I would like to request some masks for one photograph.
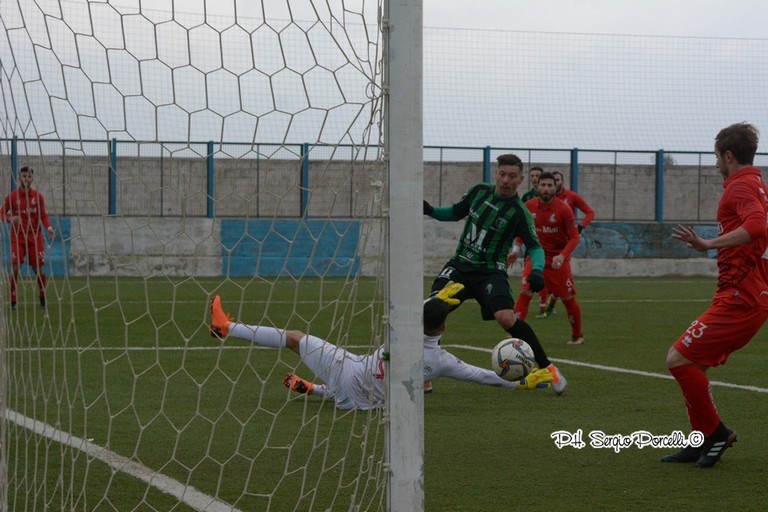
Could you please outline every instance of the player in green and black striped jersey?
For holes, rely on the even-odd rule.
[[[505,154],[498,157],[494,184],[479,184],[471,188],[458,203],[451,206],[433,207],[424,200],[424,213],[440,221],[454,221],[466,218],[464,229],[453,257],[448,261],[433,283],[430,296],[434,295],[451,281],[461,283],[466,287],[454,297],[462,301],[474,297],[480,305],[484,320],[496,320],[504,330],[513,337],[525,340],[533,349],[540,371],[550,371],[553,377],[553,389],[560,395],[566,390],[567,381],[555,366],[551,363],[533,330],[527,323],[516,318],[514,312],[514,302],[506,271],[506,259],[515,238],[520,237],[528,249],[533,269],[528,279],[531,290],[535,292],[543,288],[544,252],[537,237],[532,217],[517,194],[517,187],[521,184],[523,175],[522,162],[515,154]]]
[[[539,177],[544,171],[542,167],[535,166],[529,169],[529,180],[531,188],[521,197],[522,202],[525,203],[529,200],[535,197],[539,197],[538,187],[538,183]]]
[[[517,194],[507,197],[498,195],[493,184],[482,183],[471,188],[460,201],[452,206],[433,208],[431,217],[443,221],[453,221],[467,218],[458,246],[451,260],[476,269],[506,271],[506,257],[510,250],[515,237],[520,236],[527,247],[540,247],[532,218]]]

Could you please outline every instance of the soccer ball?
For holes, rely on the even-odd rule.
[[[509,338],[501,341],[493,348],[491,355],[491,365],[494,371],[503,379],[510,381],[516,381],[522,379],[528,375],[534,367],[535,359],[533,351],[529,344],[521,339],[513,338]]]

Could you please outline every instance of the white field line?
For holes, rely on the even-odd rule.
[[[114,469],[131,475],[153,486],[163,492],[172,495],[195,510],[202,512],[240,512],[232,506],[169,477],[158,473],[138,463],[86,440],[61,431],[51,426],[30,418],[11,410],[4,410],[5,418],[22,427],[60,443],[80,450],[95,458],[104,462]],[[218,346],[184,347],[180,346],[152,347],[100,347],[96,350],[107,351],[204,351],[272,349],[247,345],[235,346]],[[555,363],[584,367],[604,371],[634,375],[645,377],[672,380],[672,375],[564,359],[552,359]],[[710,385],[760,393],[768,393],[768,388],[736,384],[712,380]],[[81,352],[94,349],[86,347],[77,348],[71,347],[8,349],[8,351],[76,351]],[[490,353],[490,349],[468,345],[446,344],[444,348]],[[366,349],[371,347],[348,347]]]
[[[28,417],[9,409],[5,409],[0,412],[8,420],[39,435],[81,451],[94,458],[102,461],[114,469],[128,474],[153,486],[162,492],[174,496],[181,502],[200,512],[242,512],[230,505],[167,476],[158,473],[138,463],[87,440],[59,430],[52,426]],[[28,351],[33,350],[37,352],[69,351],[82,352],[96,349],[102,351],[170,351],[249,350],[262,348],[251,346],[203,346],[195,347],[165,346],[143,347],[55,347],[7,348],[6,352]],[[602,370],[636,375],[654,378],[671,379],[670,375],[642,371],[562,359],[552,359],[554,362]],[[634,299],[620,300],[581,300],[584,302],[690,302],[691,299],[668,300],[652,299]],[[768,389],[752,386],[746,386],[717,381],[711,381],[712,385],[764,393],[768,393]],[[462,345],[443,345],[447,348],[486,352],[491,351],[485,348]],[[707,302],[710,300],[701,299],[694,302]]]
[[[84,439],[59,430],[52,426],[30,418],[12,410],[6,409],[1,412],[7,420],[46,438],[81,451],[94,458],[102,461],[115,470],[128,474],[156,488],[162,492],[173,496],[186,505],[199,512],[241,512],[231,505],[205,494],[190,486],[152,470],[143,465]]]
[[[702,298],[679,298],[675,299],[663,298],[633,298],[619,299],[615,298],[601,299],[597,299],[582,297],[578,298],[580,303],[678,303],[682,302],[693,303],[710,303],[712,300],[712,296]],[[308,300],[289,300],[269,299],[268,304],[272,305],[293,305],[297,304],[302,305],[317,305],[319,301],[314,299]],[[199,300],[185,300],[178,299],[174,300],[162,300],[152,301],[153,303],[162,304],[201,304]],[[354,304],[360,302],[359,300],[342,299],[330,299],[326,301],[320,301],[320,304]],[[242,306],[258,305],[262,306],[267,304],[264,300],[252,300],[244,299],[236,303]],[[133,300],[121,299],[120,304],[142,305],[147,304],[147,300]],[[68,304],[79,305],[87,304],[98,309],[105,304],[99,303],[102,306],[95,306],[93,301],[79,301],[70,301]],[[19,304],[21,306],[28,305],[33,307],[37,307],[37,302],[26,302],[22,300]],[[237,311],[237,307],[233,305],[226,309],[230,309],[233,314]],[[579,280],[578,283],[583,283],[585,280]],[[474,302],[474,298],[469,300]],[[108,304],[112,304],[111,300]]]
[[[561,364],[585,367],[605,371],[662,379],[674,379],[671,375],[664,373],[658,373],[611,366],[564,359],[560,359],[550,358],[551,361]],[[763,388],[755,386],[742,385],[719,381],[710,381],[711,386],[716,386],[755,392],[762,393],[768,393],[768,388]],[[491,353],[489,349],[480,347],[461,345],[440,345],[446,348],[450,348]]]
[[[26,351],[44,352],[63,351],[85,352],[90,350],[130,352],[143,351],[151,352],[162,351],[210,351],[233,350],[274,350],[274,349],[249,345],[219,345],[215,346],[194,346],[184,347],[180,346],[112,347],[100,347],[96,348],[86,347],[56,347],[12,348],[6,349],[7,352]],[[672,380],[672,376],[666,373],[659,373],[571,360],[550,358],[556,363],[590,368],[598,370],[635,375],[646,377]],[[768,393],[768,388],[746,385],[735,384],[721,381],[711,381],[710,384],[714,386],[764,393]],[[449,349],[456,349],[490,353],[490,349],[481,347],[455,344],[446,344],[442,347]],[[371,347],[361,346],[350,346],[349,349],[367,350]]]

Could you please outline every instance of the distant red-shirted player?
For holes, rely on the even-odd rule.
[[[575,216],[578,209],[585,215],[577,225],[579,234],[588,227],[595,217],[595,212],[583,198],[577,193],[564,187],[564,178],[562,173],[558,171],[554,171],[556,191],[556,197],[570,206]],[[557,295],[550,293],[546,288],[540,292],[540,315],[536,318],[545,318],[555,313],[555,304],[557,300]]]
[[[10,244],[12,273],[9,279],[10,283],[10,300],[12,309],[16,309],[17,299],[17,290],[20,266],[26,260],[28,265],[33,269],[37,276],[40,304],[43,309],[46,305],[46,297],[45,292],[47,279],[43,269],[45,253],[41,225],[45,228],[49,239],[53,239],[55,234],[46,211],[44,198],[39,192],[31,188],[34,177],[33,168],[24,167],[19,170],[18,187],[6,196],[0,214],[3,220],[10,223]]]
[[[583,219],[578,223],[577,227],[579,234],[595,219],[595,212],[581,196],[577,193],[564,187],[564,178],[562,172],[556,171],[552,173],[555,179],[556,193],[556,197],[570,206],[575,216],[577,210],[581,211],[584,215]]]
[[[545,261],[544,276],[547,289],[557,297],[562,299],[567,311],[573,334],[567,344],[578,345],[585,343],[582,332],[580,307],[575,298],[576,292],[570,265],[570,255],[580,242],[573,212],[569,206],[555,197],[555,176],[551,173],[545,172],[539,176],[539,197],[534,198],[525,203],[534,218],[537,234],[545,253]],[[528,287],[527,276],[530,269],[530,261],[526,261],[522,283],[522,290],[515,304],[515,313],[520,319],[525,319],[533,293]],[[510,256],[509,264],[514,263],[514,256]]]
[[[664,462],[694,463],[701,467],[712,467],[736,440],[736,433],[722,422],[716,408],[706,372],[711,367],[724,364],[730,355],[744,346],[757,334],[768,318],[768,233],[765,226],[768,213],[768,188],[762,180],[761,171],[752,165],[758,146],[759,133],[755,127],[745,122],[722,128],[715,140],[716,167],[724,179],[724,191],[717,208],[718,237],[710,239],[701,238],[691,226],[680,225],[673,229],[672,236],[698,251],[717,250],[718,276],[716,290],[711,304],[670,347],[666,360],[667,367],[681,388],[691,428],[704,434],[703,444],[687,446],[680,451],[663,457]]]

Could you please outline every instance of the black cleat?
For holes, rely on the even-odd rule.
[[[696,462],[697,467],[711,467],[719,460],[726,449],[732,446],[733,443],[737,441],[737,436],[736,432],[720,423],[715,433],[711,436],[707,436],[701,450],[701,455]]]
[[[45,310],[46,308],[46,298],[44,297],[40,297],[40,308],[41,310]]]
[[[700,457],[702,453],[702,446],[694,447],[689,445],[677,452],[666,456],[661,459],[662,462],[679,463],[687,463],[696,462]]]

